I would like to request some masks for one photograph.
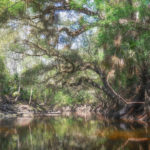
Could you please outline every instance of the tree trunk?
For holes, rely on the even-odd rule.
[[[33,91],[31,87],[30,94],[29,105],[31,104],[32,97],[32,93]]]
[[[148,116],[149,114],[149,102],[150,98],[147,91],[150,90],[149,87],[148,82],[149,78],[148,77],[148,67],[145,65],[143,65],[141,70],[140,81],[140,87],[138,91],[138,92],[132,100],[133,103],[130,104],[125,106],[119,111],[114,113],[113,116],[113,117],[117,119],[124,118],[128,118],[132,116],[134,118],[138,118],[138,119],[142,118],[143,115],[148,113],[148,115],[146,116],[150,117]],[[145,119],[144,116],[143,119]]]

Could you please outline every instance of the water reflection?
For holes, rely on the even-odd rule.
[[[30,118],[22,118],[2,120],[0,122],[0,150],[60,150],[115,150],[119,149],[130,150],[146,150],[150,149],[150,128],[148,127],[144,128],[143,126],[136,124],[126,124],[118,122],[111,122],[99,120],[95,118],[89,120],[77,117],[60,117],[42,118],[38,118],[33,120]]]

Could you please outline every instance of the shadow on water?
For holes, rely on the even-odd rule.
[[[72,116],[66,117],[57,116],[59,117],[41,118],[37,118],[32,120],[31,118],[26,118],[6,119],[0,121],[0,150],[60,150],[120,150],[146,150],[150,149],[150,127],[145,127],[136,123],[132,124],[126,124],[122,122],[112,122],[108,121],[100,120],[95,117],[94,118],[86,119]]]

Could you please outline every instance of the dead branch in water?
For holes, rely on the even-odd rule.
[[[128,138],[126,142],[125,140],[125,144],[124,142],[117,150],[121,150],[122,149],[130,142],[141,142],[150,141],[150,138],[148,137],[144,137],[146,138]]]

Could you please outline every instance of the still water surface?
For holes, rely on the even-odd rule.
[[[119,122],[113,122],[105,121],[101,120],[96,117],[91,118],[93,119],[88,119],[77,117],[69,116],[71,117],[63,117],[59,117],[39,118],[34,119],[28,118],[21,118],[0,120],[0,150],[120,150],[150,150],[150,127],[144,127],[138,124],[127,124]]]

